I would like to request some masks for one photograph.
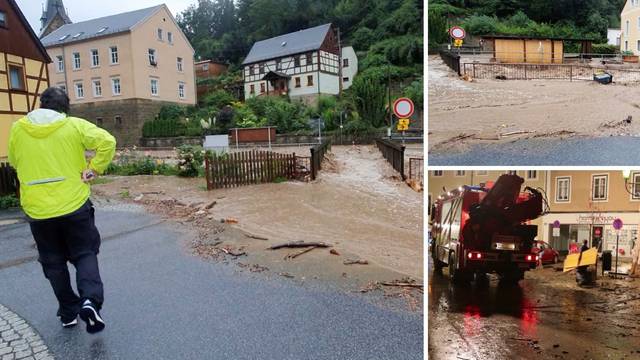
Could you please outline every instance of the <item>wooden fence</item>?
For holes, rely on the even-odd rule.
[[[277,178],[287,179],[287,180],[296,178],[296,158],[295,154],[282,154],[273,152],[253,150],[249,151],[224,154],[207,153],[205,157],[205,167],[207,186],[207,190],[236,187],[255,184],[274,182]]]
[[[317,178],[317,173],[321,170],[322,166],[322,162],[324,158],[325,153],[331,149],[331,140],[326,140],[319,144],[314,146],[310,149],[311,155],[311,179],[314,180]]]
[[[4,196],[18,193],[19,184],[16,171],[7,163],[0,163],[0,196]]]
[[[382,153],[383,157],[390,163],[395,170],[399,172],[403,181],[407,180],[406,179],[404,168],[405,159],[404,161],[405,146],[397,144],[387,140],[383,139],[376,139],[377,146]]]

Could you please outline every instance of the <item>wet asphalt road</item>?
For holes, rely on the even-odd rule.
[[[509,143],[472,145],[469,149],[459,152],[430,152],[428,160],[430,166],[561,166],[569,165],[602,166],[637,166],[640,162],[640,137],[622,136],[598,137],[594,138],[578,137],[566,139],[552,138],[526,139]]]
[[[640,344],[638,340],[638,321],[640,314],[636,309],[630,310],[635,300],[627,302],[617,301],[612,293],[598,289],[592,291],[576,288],[570,275],[564,275],[566,286],[551,286],[549,282],[527,273],[518,287],[500,287],[494,278],[487,286],[480,286],[474,283],[464,286],[450,285],[446,268],[441,275],[435,275],[431,268],[429,276],[428,358],[437,360],[534,359],[640,359]],[[563,276],[551,269],[545,269],[547,276]],[[638,296],[635,292],[628,295]]]
[[[36,259],[27,223],[0,225],[0,302],[22,317],[36,329],[57,359],[421,359],[423,351],[423,319],[421,315],[378,305],[362,296],[312,285],[299,285],[280,277],[267,279],[263,276],[238,273],[235,266],[206,262],[189,255],[170,224],[136,210],[99,208],[96,213],[98,226],[103,236],[100,260],[106,300],[102,314],[107,322],[107,329],[99,335],[89,335],[80,327],[70,330],[63,330],[54,314],[58,305]],[[5,214],[0,219],[13,218],[15,214]]]

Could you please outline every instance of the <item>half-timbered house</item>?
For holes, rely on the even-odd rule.
[[[320,94],[337,95],[350,86],[357,71],[358,60],[352,47],[341,47],[339,33],[337,29],[331,23],[256,42],[243,62],[243,69],[245,98],[260,96],[288,96],[293,99],[301,100],[307,103],[315,103]]]
[[[14,0],[0,0],[0,160],[7,157],[9,131],[12,124],[32,110],[39,106],[39,96],[49,85],[47,64],[51,62],[47,53]]]

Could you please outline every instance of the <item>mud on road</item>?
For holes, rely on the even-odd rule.
[[[415,192],[399,179],[397,174],[381,156],[379,150],[373,146],[334,146],[320,173],[318,180],[310,183],[288,182],[206,191],[205,180],[158,176],[107,177],[107,183],[93,186],[93,193],[103,201],[122,201],[143,204],[150,211],[164,216],[179,225],[193,241],[189,244],[197,255],[210,259],[235,263],[241,270],[263,273],[267,276],[286,276],[298,281],[320,280],[340,287],[348,291],[370,291],[383,288],[388,296],[406,298],[411,308],[417,310],[421,308],[421,290],[416,288],[380,287],[377,282],[414,281],[421,284],[423,277],[422,234],[422,193]],[[331,248],[317,248],[294,259],[284,259],[287,255],[297,253],[300,249],[266,250],[270,246],[291,241],[320,242],[331,244]],[[344,265],[345,260],[365,260],[368,264]],[[222,219],[231,220],[222,224]]]
[[[442,360],[455,359],[633,359],[640,358],[640,343],[637,339],[640,334],[640,279],[633,282],[598,278],[598,286],[591,288],[580,288],[575,285],[575,275],[548,267],[527,272],[524,279],[515,287],[501,287],[494,277],[486,287],[473,283],[467,286],[450,285],[446,269],[441,276],[430,270],[428,290],[429,303],[428,338],[430,359]]]
[[[443,63],[439,56],[429,56],[429,151],[437,153],[452,151],[465,151],[473,144],[495,144],[515,141],[520,139],[584,137],[596,137],[617,135],[640,136],[640,87],[636,84],[621,84],[601,85],[592,81],[532,80],[505,80],[475,79],[470,82],[461,79]],[[631,123],[623,122],[631,115]]]

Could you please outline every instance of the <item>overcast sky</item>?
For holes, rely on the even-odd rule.
[[[78,22],[134,10],[150,7],[164,3],[169,7],[174,16],[188,7],[189,5],[197,2],[197,0],[117,0],[100,1],[80,0],[63,0],[64,5],[67,10],[68,14],[73,22]],[[46,0],[16,0],[20,8],[36,33],[39,33],[40,27],[40,20],[43,4],[46,4]]]

